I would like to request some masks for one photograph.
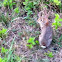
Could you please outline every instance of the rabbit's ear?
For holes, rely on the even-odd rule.
[[[41,14],[42,12],[41,10],[38,14],[38,18],[39,17],[37,21],[39,23],[41,23],[42,18]]]
[[[42,11],[41,10],[38,14],[39,19],[41,16]]]

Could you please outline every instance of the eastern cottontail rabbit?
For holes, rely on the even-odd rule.
[[[40,25],[41,30],[41,34],[39,36],[39,42],[41,47],[44,48],[48,47],[51,43],[52,39],[52,28],[49,21],[48,17],[49,13],[48,15],[46,10],[43,11],[44,13],[45,14],[41,16],[41,13],[43,12],[39,12],[38,16],[39,16],[38,20],[37,21]]]

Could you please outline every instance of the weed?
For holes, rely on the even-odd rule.
[[[7,48],[6,50],[3,46],[1,49],[1,53],[5,53],[9,50]]]
[[[55,14],[55,20],[54,18],[55,22],[51,24],[53,25],[51,26],[55,26],[56,31],[58,27],[61,26],[60,20],[61,22],[62,20],[62,19],[59,18],[59,14]]]
[[[20,57],[14,54],[13,51],[15,50],[12,50],[13,44],[14,44],[15,36],[14,38],[9,49],[5,49],[3,46],[1,49],[1,54],[2,54],[0,58],[0,62],[21,62],[21,61]],[[4,53],[5,53],[5,54],[4,55]],[[3,56],[2,57],[2,55],[3,55]]]
[[[12,8],[13,6],[14,5],[17,3],[13,2],[13,0],[4,0],[3,3],[3,4],[6,8],[8,6],[10,10]]]
[[[45,55],[51,58],[54,57],[52,52],[48,51],[48,53],[44,53]]]
[[[32,15],[33,14],[32,9],[36,7],[34,6],[38,3],[36,2],[34,2],[29,0],[25,0],[25,2],[23,2],[23,5],[25,5],[24,8],[27,13],[27,17],[24,18],[29,18],[31,14]]]
[[[35,41],[35,37],[30,37],[28,41],[27,40],[28,45],[26,45],[30,48],[33,48],[34,45],[39,44],[39,41],[36,40],[35,42],[34,39]]]
[[[61,3],[61,1],[57,0],[52,0],[56,5],[60,5]]]
[[[18,7],[14,9],[15,13],[19,13],[20,11],[19,12],[19,7]]]
[[[7,58],[1,58],[0,56],[0,62],[7,62]]]
[[[4,29],[0,30],[0,37],[1,39],[5,39],[7,35],[7,29],[2,28]]]

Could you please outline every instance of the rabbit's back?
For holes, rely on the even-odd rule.
[[[42,28],[42,34],[41,32],[42,36],[41,34],[42,39],[41,42],[43,45],[44,43],[47,48],[51,43],[52,39],[52,28],[49,24],[49,26],[45,26],[43,30]]]

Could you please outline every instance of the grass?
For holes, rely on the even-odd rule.
[[[1,52],[0,52],[2,55],[0,58],[0,62],[21,62],[21,58],[20,57],[15,55],[13,52],[14,51],[13,48],[12,48],[14,43],[15,37],[14,38],[9,49],[5,49],[4,47],[1,48]],[[3,59],[2,57],[3,55]]]

